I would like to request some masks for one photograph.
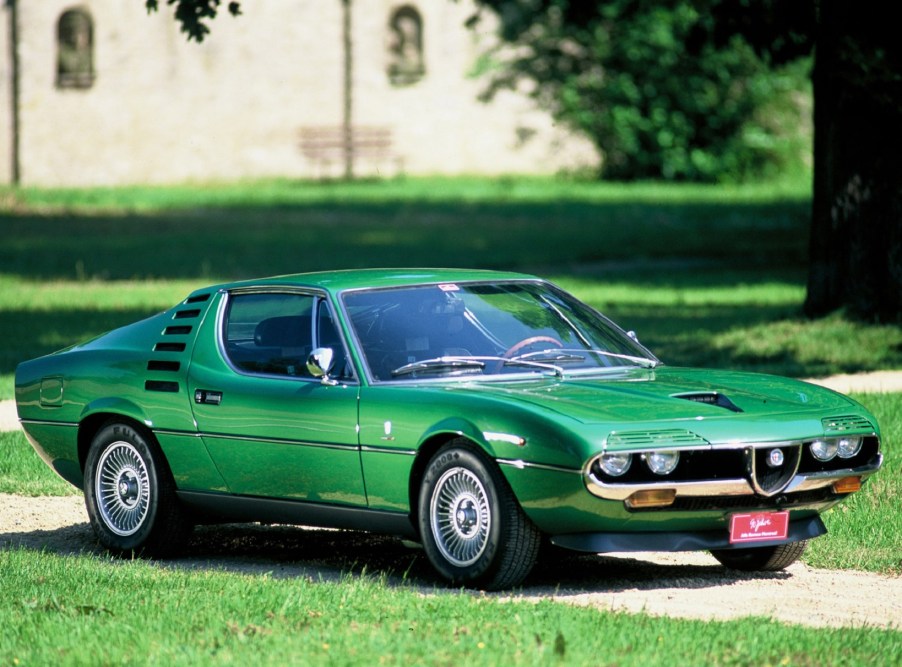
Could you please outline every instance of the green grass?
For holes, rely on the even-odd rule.
[[[553,278],[637,333],[666,363],[757,370],[799,377],[902,367],[902,330],[894,326],[861,326],[839,315],[815,322],[802,318],[810,197],[807,182],[733,186],[592,183],[541,178],[435,179],[350,183],[304,183],[274,180],[257,183],[74,190],[0,190],[0,341],[0,399],[12,397],[12,374],[18,361],[50,352],[166,308],[193,288],[213,281],[321,269],[409,265],[503,268],[535,272]]]
[[[815,567],[828,568],[856,569],[902,575],[902,523],[899,519],[899,509],[902,505],[902,394],[863,394],[852,396],[873,412],[882,428],[882,451],[884,455],[883,468],[867,482],[862,490],[826,513],[824,519],[829,531],[828,535],[811,541],[804,557],[805,562]]]
[[[279,180],[252,183],[72,190],[0,190],[0,341],[0,399],[12,397],[12,376],[16,363],[86,339],[168,307],[193,288],[213,281],[323,269],[381,266],[449,266],[517,269],[552,277],[632,330],[669,364],[735,368],[807,376],[902,367],[902,330],[895,326],[861,326],[839,315],[815,322],[802,318],[810,197],[807,182],[730,186],[595,183],[544,178],[434,179],[350,183],[304,183]]]
[[[646,182],[625,183],[601,182],[589,179],[536,176],[468,177],[417,177],[386,180],[330,181],[319,182],[270,179],[264,181],[195,183],[176,186],[149,186],[45,189],[0,187],[0,209],[14,213],[31,212],[137,212],[218,207],[308,206],[318,204],[371,204],[405,202],[495,203],[502,202],[539,203],[558,201],[617,203],[770,203],[776,201],[808,201],[811,188],[811,174],[801,172],[777,181],[722,185]]]
[[[80,491],[57,476],[39,457],[27,441],[22,431],[12,431],[8,432],[0,432],[0,493],[15,494],[29,496],[53,496],[72,495]]]
[[[735,187],[606,184],[523,178],[519,179],[415,179],[388,182],[316,184],[273,181],[252,184],[79,190],[0,190],[0,223],[6,241],[0,248],[2,273],[45,280],[246,277],[338,267],[418,265],[516,267],[672,257],[797,264],[805,259],[809,198],[808,187],[767,185]]]
[[[897,664],[902,660],[902,632],[864,628],[812,629],[753,618],[728,623],[667,619],[595,610],[551,602],[502,601],[493,596],[423,590],[404,584],[391,586],[382,578],[358,574],[336,582],[317,582],[304,578],[171,569],[144,562],[114,562],[94,556],[64,556],[20,550],[0,551],[0,597],[0,664],[147,664],[450,665],[454,664],[567,665],[830,665]]]
[[[644,184],[624,185],[535,178],[469,179],[462,178],[319,184],[273,181],[246,184],[71,190],[0,190],[0,341],[0,399],[12,397],[12,374],[17,362],[81,341],[169,306],[192,288],[218,280],[325,269],[382,266],[449,266],[517,269],[564,277],[580,275],[586,284],[577,294],[614,287],[614,297],[599,299],[652,343],[663,344],[662,355],[678,364],[705,361],[692,337],[699,314],[721,333],[729,317],[755,325],[764,318],[797,317],[804,272],[782,268],[802,266],[806,252],[809,195],[807,183],[726,187]],[[758,298],[741,297],[733,312],[686,313],[680,296],[688,290],[730,292],[735,280],[780,284],[779,290],[794,290],[795,297],[759,311]],[[674,288],[676,297],[664,311],[653,303],[637,309],[650,285]],[[719,363],[730,353],[714,355]],[[694,354],[670,355],[688,349]]]
[[[11,397],[15,363],[82,340],[169,307],[194,288],[215,280],[333,268],[424,265],[520,269],[548,276],[633,330],[668,363],[761,370],[803,377],[848,371],[902,368],[902,332],[896,327],[861,325],[838,315],[814,322],[802,318],[810,195],[807,182],[728,187],[643,184],[629,185],[519,178],[513,179],[409,179],[386,182],[317,184],[274,181],[255,183],[77,190],[0,190],[0,399]],[[382,577],[349,574],[340,582],[313,582],[304,577],[232,574],[209,569],[186,571],[149,563],[0,549],[0,664],[197,664],[250,662],[254,664],[612,664],[818,665],[899,664],[902,660],[902,632],[867,629],[815,630],[755,619],[727,623],[687,621],[603,612],[552,603],[501,602],[489,596],[450,593],[426,594],[410,585],[388,585]],[[859,396],[881,419],[886,466],[862,491],[826,516],[830,535],[813,541],[805,559],[810,565],[899,573],[902,548],[897,510],[902,500],[902,396]],[[41,462],[20,433],[0,434],[0,492],[47,495],[74,493]]]

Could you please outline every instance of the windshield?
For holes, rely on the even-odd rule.
[[[603,316],[550,284],[526,281],[488,284],[446,284],[345,293],[343,301],[370,375],[375,381],[392,381],[423,377],[525,373],[553,373],[560,376],[575,372],[590,372],[627,367],[652,367],[658,362],[649,352]]]

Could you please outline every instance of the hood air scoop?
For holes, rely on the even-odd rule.
[[[723,408],[735,412],[744,412],[727,397],[717,392],[694,392],[692,393],[671,394],[672,398],[683,399],[715,406]]]

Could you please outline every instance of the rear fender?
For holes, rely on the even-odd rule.
[[[119,415],[129,418],[149,428],[153,428],[153,422],[148,417],[144,409],[132,401],[118,397],[108,397],[95,400],[86,405],[79,418],[80,423],[99,413]]]

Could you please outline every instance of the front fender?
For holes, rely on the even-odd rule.
[[[437,436],[450,435],[465,437],[484,446],[488,445],[487,444],[480,429],[470,421],[459,417],[452,417],[440,421],[430,426],[420,437],[417,448],[421,448],[424,443],[433,439]]]

